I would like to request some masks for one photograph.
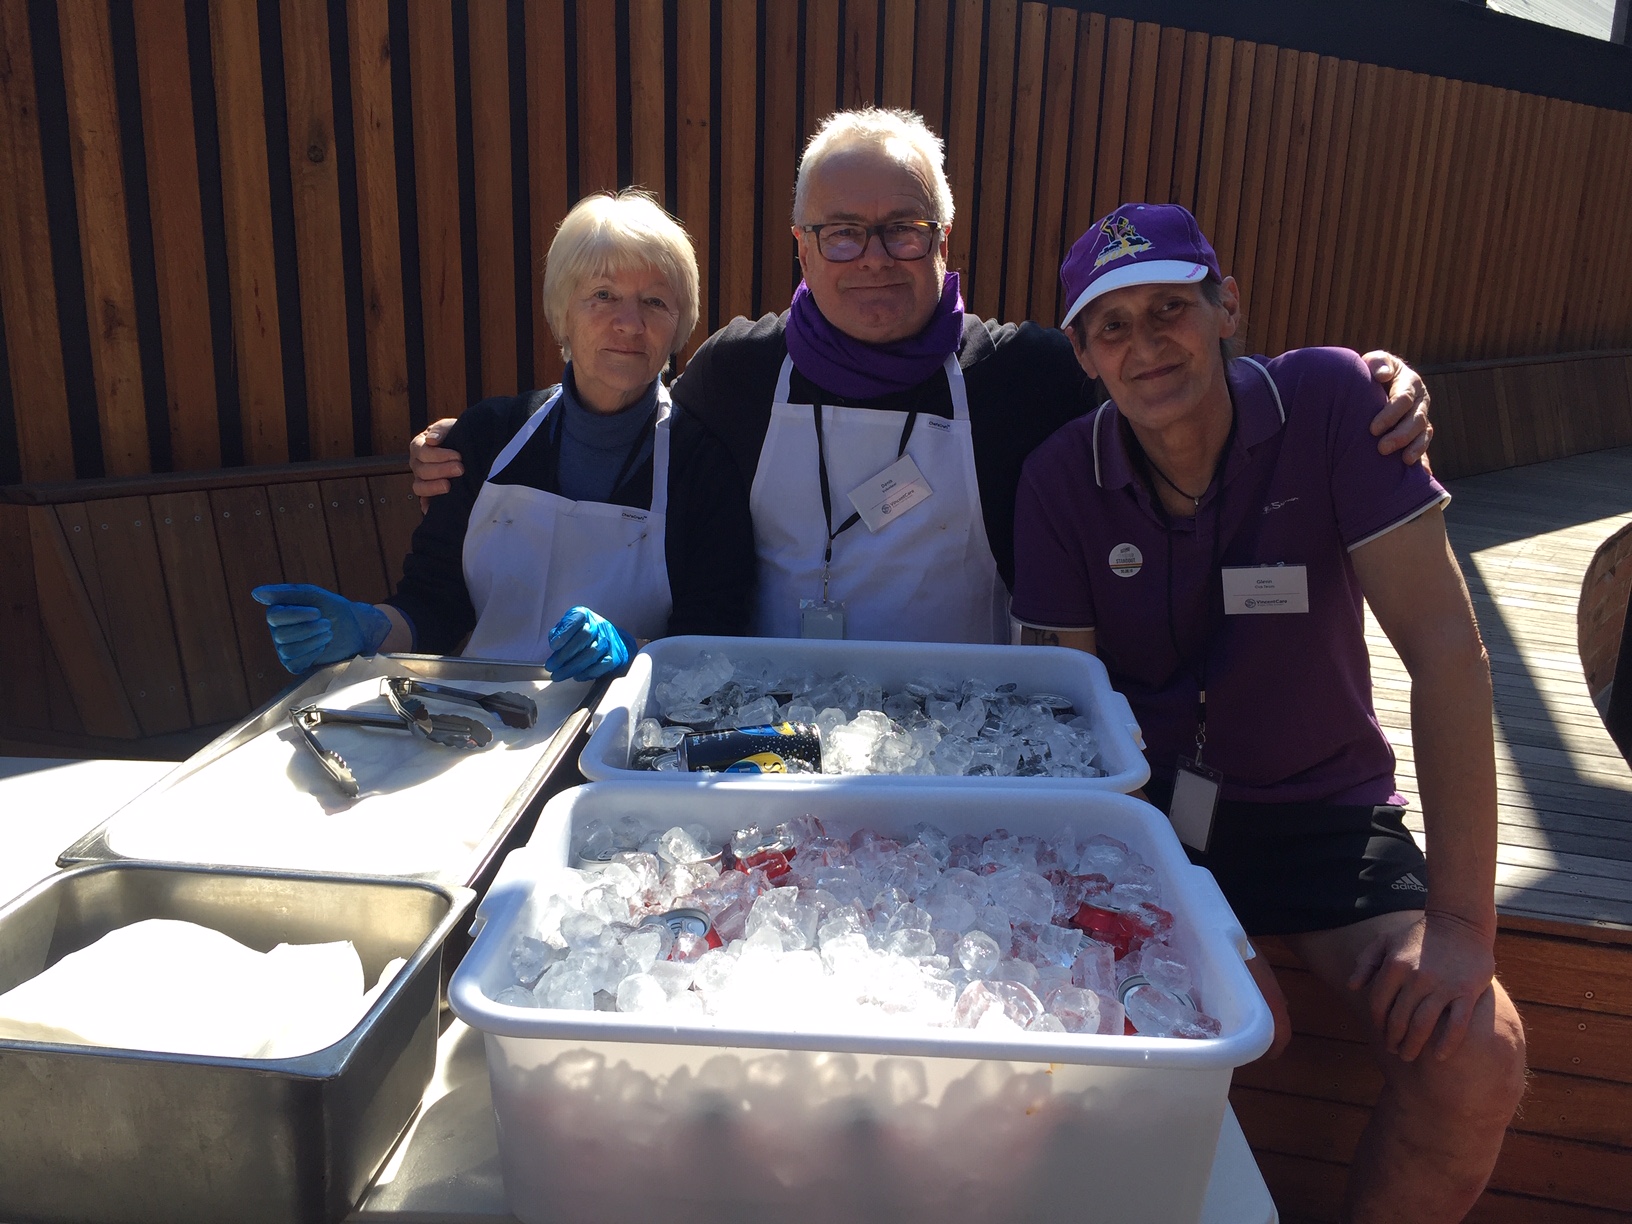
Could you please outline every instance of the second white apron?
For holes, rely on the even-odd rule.
[[[944,363],[955,415],[950,419],[920,413],[905,447],[932,491],[930,497],[875,534],[860,522],[834,539],[827,596],[846,605],[846,637],[853,639],[1002,643],[1008,640],[1008,598],[989,545],[980,503],[964,378],[954,354]],[[753,631],[762,636],[800,636],[800,600],[821,598],[823,558],[827,543],[813,405],[787,403],[793,363],[789,357],[783,363],[750,495],[759,576]],[[822,406],[825,459],[836,527],[852,510],[847,494],[894,463],[908,413],[827,405]]]

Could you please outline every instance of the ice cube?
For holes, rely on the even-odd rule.
[[[589,976],[581,970],[563,967],[550,972],[540,985],[549,984],[543,999],[544,1006],[568,1010],[593,1010],[593,990]]]
[[[1095,1034],[1100,1031],[1101,999],[1094,991],[1074,986],[1062,986],[1049,993],[1046,999],[1047,1012],[1059,1018],[1067,1032]]]
[[[666,955],[668,961],[676,963],[693,963],[697,961],[710,950],[710,945],[705,937],[686,931],[682,931],[675,935],[673,943]]]
[[[678,826],[669,829],[658,837],[657,850],[658,856],[666,863],[678,865],[699,862],[709,858],[713,852],[686,829]]]
[[[964,935],[957,945],[956,952],[958,962],[969,972],[978,977],[987,977],[1001,960],[1002,950],[992,936],[984,931],[976,930]]]
[[[1014,982],[976,980],[965,987],[956,1003],[953,1019],[955,1026],[963,1028],[979,1028],[994,1027],[1028,1028],[1044,1011],[1042,1003],[1028,987]]]
[[[621,1012],[636,1012],[651,1011],[667,1005],[669,995],[659,980],[649,973],[638,973],[625,978],[616,990],[617,1010]]]
[[[1198,1011],[1173,994],[1159,987],[1147,983],[1134,986],[1124,992],[1122,1001],[1130,1021],[1139,1033],[1147,1036],[1201,1039],[1220,1036],[1221,1030],[1219,1021]]]
[[[1045,877],[1019,867],[1002,868],[985,878],[992,904],[1004,909],[1012,921],[1025,921],[1040,925],[1050,923],[1054,910],[1053,887]]]
[[[1102,995],[1114,997],[1118,980],[1114,949],[1110,945],[1089,939],[1081,947],[1072,965],[1072,979],[1074,984],[1094,991]]]
[[[974,923],[976,912],[975,907],[961,895],[940,893],[927,899],[927,909],[933,919],[934,927],[960,933],[967,931]]]
[[[667,953],[673,940],[664,938],[664,931],[654,925],[647,925],[639,928],[623,940],[623,948],[638,973],[649,973],[656,962]]]
[[[583,911],[574,910],[569,912],[562,917],[560,924],[560,933],[570,948],[586,947],[597,943],[606,926],[605,920]]]
[[[519,938],[510,955],[510,966],[518,984],[530,991],[548,967],[562,957],[564,950],[553,946],[542,940],[524,935]]]
[[[657,718],[643,718],[637,724],[631,740],[631,746],[635,749],[653,749],[665,747],[663,740],[663,725]]]
[[[1012,925],[1006,912],[996,905],[986,905],[976,910],[974,929],[983,931],[993,938],[999,946],[1006,949],[1011,945],[1013,934]]]

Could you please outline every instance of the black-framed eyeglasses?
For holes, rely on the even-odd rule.
[[[888,256],[897,261],[917,261],[929,255],[942,233],[941,223],[930,220],[898,220],[875,225],[868,225],[852,222],[834,222],[799,226],[802,232],[813,235],[819,252],[829,262],[851,262],[862,256],[874,234],[878,235]]]

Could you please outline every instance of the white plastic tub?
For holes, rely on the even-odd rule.
[[[1150,806],[1121,794],[939,784],[906,792],[831,780],[797,788],[748,779],[729,785],[678,786],[655,780],[601,782],[561,793],[546,806],[530,844],[512,853],[478,911],[476,942],[451,980],[454,1012],[485,1035],[506,1193],[512,1213],[525,1222],[663,1220],[889,1221],[893,1224],[1084,1219],[1131,1224],[1195,1224],[1201,1209],[1233,1070],[1268,1049],[1273,1022],[1243,963],[1246,939],[1209,874],[1189,864],[1165,819]],[[957,1030],[771,1029],[662,1025],[632,1015],[510,1007],[492,1000],[510,981],[508,950],[548,898],[537,882],[567,863],[574,824],[634,815],[659,827],[698,821],[722,836],[750,821],[777,822],[809,811],[836,822],[901,834],[925,819],[952,833],[1008,829],[1047,834],[1069,823],[1082,835],[1101,831],[1129,843],[1156,869],[1197,982],[1198,1004],[1222,1022],[1222,1036],[1207,1041]]]
[[[705,652],[723,654],[734,661],[768,659],[779,666],[827,674],[850,673],[891,687],[915,678],[978,678],[996,685],[1014,681],[1022,692],[1050,692],[1071,698],[1078,712],[1092,718],[1106,776],[1092,779],[1055,778],[975,779],[977,786],[1006,782],[1044,789],[1134,791],[1150,777],[1138,725],[1125,698],[1111,688],[1105,666],[1093,655],[1057,647],[684,636],[654,640],[637,655],[626,674],[611,685],[591,719],[592,734],[579,760],[580,770],[588,780],[655,777],[670,780],[692,776],[630,768],[633,727],[649,713],[655,667],[663,663],[686,667]],[[865,774],[870,782],[909,787],[944,784],[949,778]],[[819,782],[822,775],[792,774],[777,778],[778,784]],[[734,785],[743,775],[720,774]]]

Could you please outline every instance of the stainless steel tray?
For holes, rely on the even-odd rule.
[[[458,685],[462,682],[520,683],[546,680],[549,674],[540,666],[493,660],[406,654],[384,654],[357,658],[321,669],[283,692],[211,742],[68,847],[56,860],[61,867],[103,862],[184,861],[173,856],[142,856],[124,853],[114,847],[110,834],[122,811],[148,801],[220,761],[262,733],[285,726],[289,708],[311,703],[333,686],[383,676],[397,675]],[[473,852],[429,870],[409,872],[345,869],[346,875],[375,875],[463,886],[479,885],[491,877],[504,853],[525,838],[524,818],[534,819],[563,764],[574,772],[575,747],[585,734],[591,715],[609,681],[584,686],[583,696],[537,750],[538,756],[526,776],[493,815],[493,820]],[[279,864],[254,869],[281,871],[291,869]]]
[[[443,942],[462,923],[475,895],[471,890],[419,882],[154,864],[102,863],[59,873],[0,910],[0,993],[115,929],[149,917],[198,922],[263,951],[280,942],[353,941],[371,983],[390,958],[409,960],[348,1037],[322,1051],[291,1059],[234,1059],[0,1039],[0,1220],[96,1221],[112,1224],[329,1221],[342,1219],[361,1197],[417,1108],[435,1064]]]

